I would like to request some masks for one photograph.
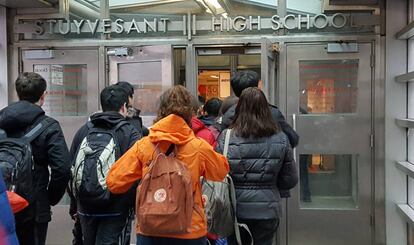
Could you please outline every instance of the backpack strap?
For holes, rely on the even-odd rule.
[[[125,120],[122,120],[122,121],[116,124],[116,125],[111,129],[115,132],[125,125],[129,124],[129,122]]]
[[[229,145],[231,133],[232,129],[228,129],[226,132],[224,145],[223,156],[227,157]]]
[[[27,133],[22,137],[25,138],[30,142],[31,142],[34,140],[41,134],[49,127],[54,123],[55,123],[54,121],[50,120],[47,118],[45,118],[34,127]]]

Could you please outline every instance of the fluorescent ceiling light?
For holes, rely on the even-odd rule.
[[[212,5],[217,9],[223,8],[222,7],[218,2],[217,0],[205,0]]]
[[[212,75],[209,77],[217,79],[220,77],[216,75]]]

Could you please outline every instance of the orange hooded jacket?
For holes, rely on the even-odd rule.
[[[150,133],[148,137],[144,137],[133,146],[113,165],[107,177],[107,185],[110,191],[115,194],[119,194],[128,191],[131,186],[145,175],[148,170],[148,165],[155,154],[155,148],[154,144],[159,144],[160,150],[166,152],[171,143],[177,145],[177,158],[186,164],[192,175],[192,180],[195,204],[204,211],[201,193],[201,188],[200,177],[202,176],[209,180],[216,181],[222,181],[230,169],[225,157],[215,152],[212,147],[208,143],[201,139],[196,138],[192,130],[181,117],[174,115],[169,115],[158,122],[150,129]],[[205,236],[207,233],[206,218],[203,211],[202,215],[194,209],[192,216],[192,225],[191,232],[186,234],[163,236],[167,237],[185,239],[196,239]],[[137,233],[144,235],[141,231],[137,221]]]

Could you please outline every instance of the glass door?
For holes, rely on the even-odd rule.
[[[135,90],[134,97],[134,107],[140,109],[143,120],[143,124],[147,127],[151,126],[155,117],[157,112],[158,102],[160,95],[174,84],[174,80],[172,56],[172,45],[163,45],[161,46],[148,46],[128,48],[117,48],[108,50],[109,58],[110,73],[109,71],[110,84],[114,84],[120,81],[126,81],[132,84]]]
[[[287,244],[298,245],[306,244],[313,245],[371,244],[371,221],[372,179],[371,142],[372,136],[371,123],[371,44],[359,44],[359,51],[354,53],[328,53],[325,45],[287,45],[287,105],[288,113],[293,119],[293,126],[301,138],[295,154],[300,176],[300,183],[292,192],[292,197],[287,200]]]
[[[78,129],[86,123],[90,115],[99,110],[99,71],[98,66],[99,56],[97,50],[22,50],[23,71],[28,72],[35,72],[41,75],[47,82],[47,94],[43,108],[48,116],[50,116],[58,120],[63,130],[68,147],[70,148],[73,138]],[[49,226],[47,240],[47,244],[70,244],[72,240],[72,232],[73,222],[68,214],[69,206],[69,198],[65,195],[59,205],[52,207],[52,220]]]

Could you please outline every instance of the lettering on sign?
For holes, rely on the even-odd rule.
[[[178,21],[173,21],[169,18],[143,18],[139,20],[133,19],[129,22],[122,19],[110,20],[112,19],[80,20],[37,20],[34,22],[35,26],[35,32],[40,35],[46,34],[59,34],[66,35],[71,33],[76,34],[86,33],[93,34],[100,32],[106,34],[131,34],[160,33],[165,33],[175,31],[180,31],[185,35],[190,32],[194,35],[199,31],[226,32],[240,32],[258,30],[269,30],[276,31],[280,29],[296,30],[307,30],[313,28],[317,29],[332,28],[340,29],[347,25],[347,15],[340,13],[336,13],[332,15],[319,14],[312,16],[308,14],[306,15],[296,15],[290,14],[283,17],[276,15],[269,17],[254,16],[216,17],[212,17],[210,21],[205,19],[198,20],[196,15],[183,15],[182,20]]]

